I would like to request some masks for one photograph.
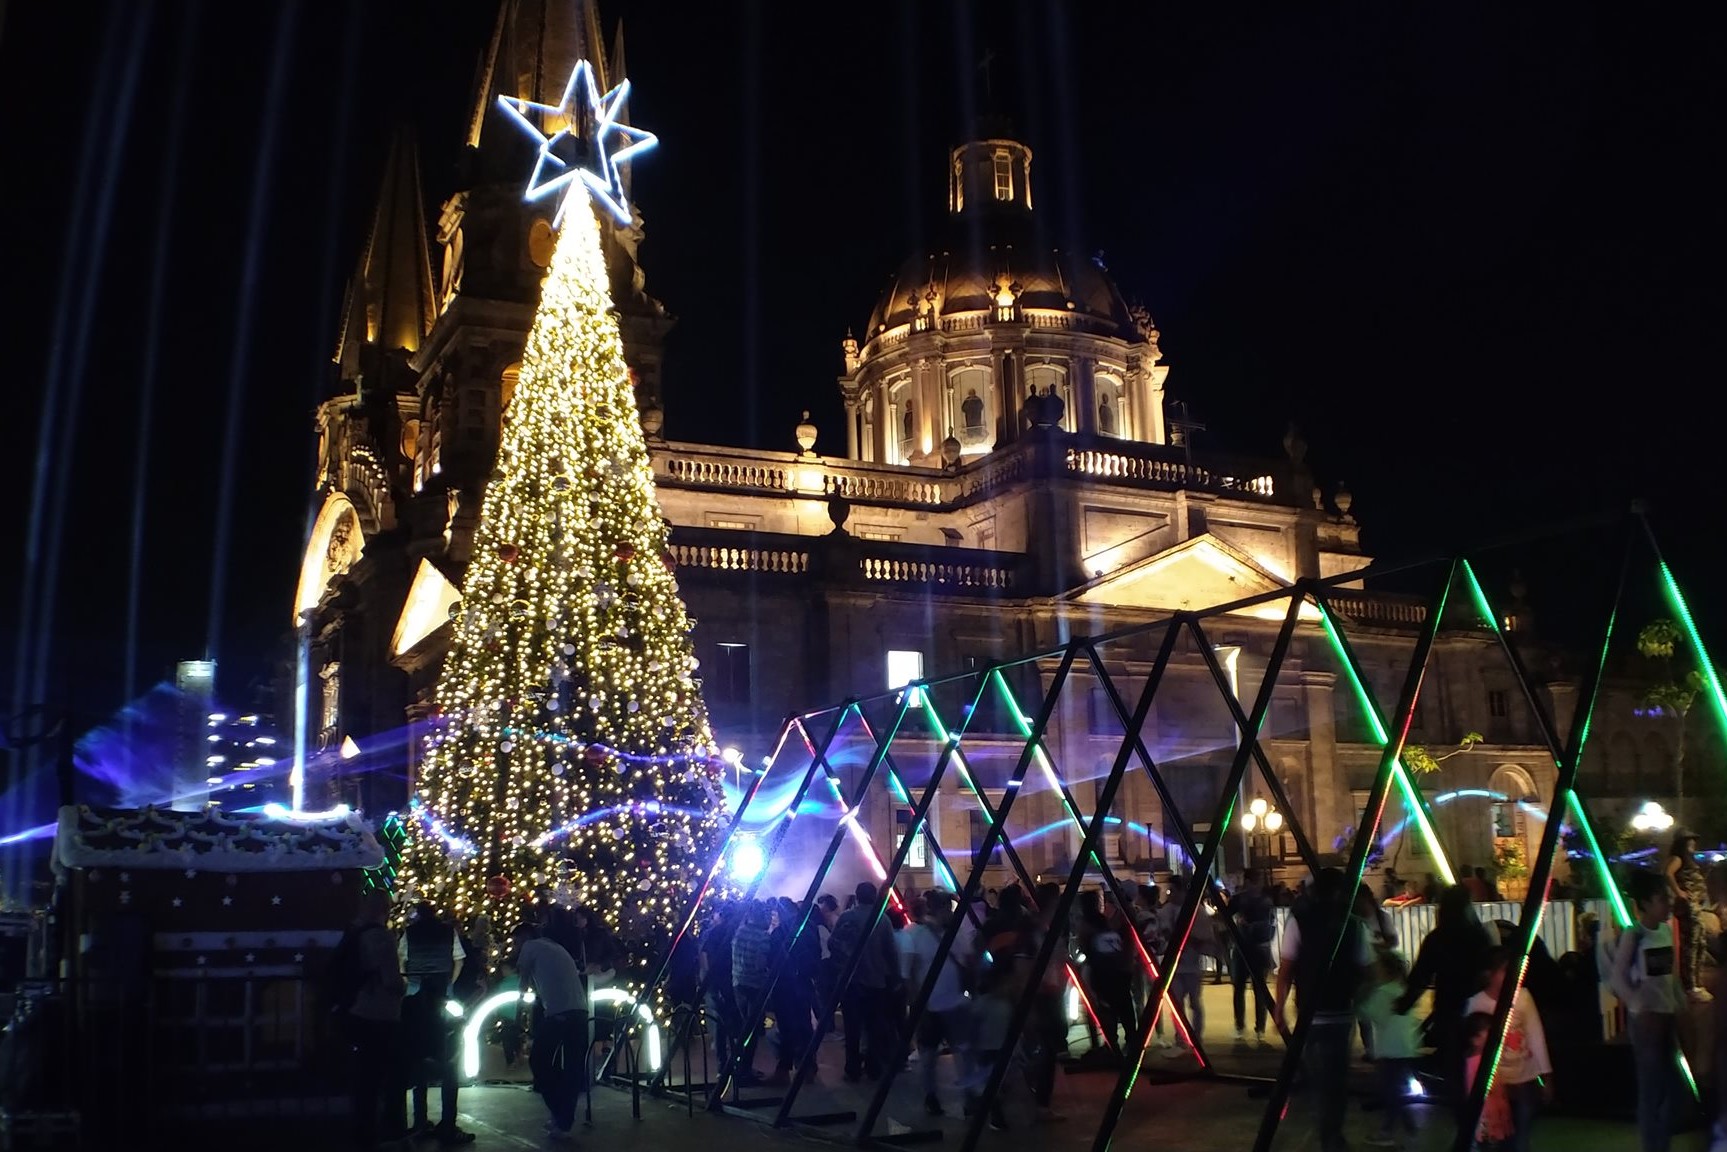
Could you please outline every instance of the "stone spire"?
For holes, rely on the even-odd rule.
[[[519,133],[502,124],[495,124],[494,113],[499,94],[556,106],[577,60],[588,59],[595,68],[597,85],[603,92],[621,79],[621,27],[613,60],[609,62],[604,47],[597,4],[592,0],[500,0],[494,31],[478,73],[474,100],[468,120],[467,144],[471,148],[485,148],[495,135],[506,137],[512,151],[520,144]]]
[[[369,231],[347,290],[340,336],[334,358],[344,381],[355,381],[370,369],[363,350],[373,348],[382,353],[417,351],[437,316],[416,150],[411,132],[405,127],[395,131],[385,166],[381,188]]]

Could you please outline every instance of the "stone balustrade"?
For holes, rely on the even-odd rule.
[[[1277,504],[1304,501],[1306,492],[1295,493],[1286,462],[1245,459],[1210,453],[1193,455],[1170,446],[1034,429],[1022,440],[953,471],[879,464],[836,458],[802,458],[794,454],[734,451],[687,444],[655,445],[653,453],[656,476],[661,484],[714,490],[798,494],[817,499],[839,496],[855,503],[928,509],[962,507],[1022,481],[1079,477],[1100,484],[1156,489],[1205,491]]]
[[[1427,602],[1420,597],[1388,593],[1369,594],[1348,592],[1330,591],[1324,595],[1325,603],[1334,614],[1359,624],[1405,628],[1418,628],[1426,621]]]
[[[753,544],[694,544],[679,542],[675,537],[669,548],[678,567],[734,571],[748,571],[796,575],[808,573],[810,565],[810,555],[807,548],[783,547],[764,547]]]
[[[936,557],[949,550],[930,549],[931,556],[893,556],[865,555],[860,558],[860,571],[864,581],[937,586],[955,589],[1011,589],[1014,585],[1014,557],[982,552],[984,559],[955,561]]]
[[[699,487],[746,489],[773,491],[791,491],[791,485],[787,467],[768,464],[754,464],[740,461],[707,459],[686,455],[669,455],[664,461],[666,475],[674,482]]]
[[[1225,475],[1187,460],[1159,456],[1140,450],[1151,446],[1123,441],[1121,447],[1099,448],[1068,447],[1064,458],[1067,471],[1106,481],[1123,482],[1151,487],[1212,490],[1243,496],[1274,498],[1278,495],[1274,478],[1269,474],[1250,476]]]

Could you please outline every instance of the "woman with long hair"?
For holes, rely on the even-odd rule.
[[[1680,827],[1676,832],[1669,851],[1665,873],[1679,930],[1680,980],[1690,999],[1698,1003],[1712,1000],[1711,994],[1701,986],[1701,972],[1707,944],[1702,925],[1702,913],[1709,905],[1706,879],[1696,854],[1698,840],[1693,832]]]

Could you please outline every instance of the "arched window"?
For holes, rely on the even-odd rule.
[[[1516,843],[1519,851],[1527,852],[1528,826],[1523,802],[1538,802],[1539,798],[1532,778],[1528,772],[1516,765],[1500,765],[1490,778],[1489,790],[1496,795],[1491,805],[1491,830],[1497,859],[1502,842]],[[1496,799],[1502,795],[1504,800]]]
[[[1127,423],[1127,414],[1123,405],[1124,393],[1121,379],[1112,373],[1100,371],[1094,376],[1094,429],[1101,435],[1126,438],[1129,434]]]
[[[951,408],[948,422],[966,455],[987,452],[994,440],[995,409],[991,371],[986,365],[968,364],[949,373],[949,389]],[[940,433],[946,436],[946,428]]]
[[[1062,366],[1049,363],[1027,364],[1025,371],[1025,383],[1041,395],[1051,391],[1063,401],[1064,409],[1061,426],[1064,431],[1071,432],[1076,431],[1078,415],[1071,393],[1068,374]]]

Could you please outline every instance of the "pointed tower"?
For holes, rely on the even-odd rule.
[[[396,731],[407,702],[405,677],[389,662],[389,639],[412,575],[401,529],[414,507],[414,468],[422,452],[418,361],[437,316],[416,147],[411,132],[402,127],[391,135],[377,200],[346,293],[333,360],[340,386],[316,411],[319,451],[316,487],[321,505],[303,549],[293,609],[297,658],[291,687],[298,719],[294,744],[312,806],[339,801],[371,809],[396,803],[372,778],[349,774],[339,751],[349,739],[375,747],[379,736]]]
[[[438,307],[452,330],[461,323],[466,300],[524,307],[520,326],[524,340],[552,245],[551,204],[524,204],[521,193],[525,174],[533,169],[533,147],[497,105],[500,95],[556,106],[577,60],[586,59],[595,67],[596,82],[604,91],[624,80],[623,31],[619,26],[607,51],[595,0],[499,0],[497,19],[478,68],[455,193],[441,208],[437,237],[443,248]],[[619,312],[628,363],[634,375],[642,410],[659,409],[663,341],[673,322],[663,305],[648,294],[637,257],[644,230],[639,214],[628,227],[607,222],[602,239],[612,294]],[[626,163],[621,174],[628,192],[631,176]]]
[[[342,382],[354,384],[361,394],[389,383],[376,377],[385,373],[385,362],[394,359],[406,370],[406,359],[419,350],[436,318],[435,286],[432,279],[417,153],[411,131],[404,126],[393,134],[377,204],[354,274],[349,281],[335,359]]]
[[[416,148],[411,131],[404,127],[393,133],[371,222],[346,291],[334,361],[340,385],[338,394],[318,408],[320,487],[351,500],[367,533],[394,526],[401,501],[407,496],[419,440],[418,372],[414,365],[437,317]]]

